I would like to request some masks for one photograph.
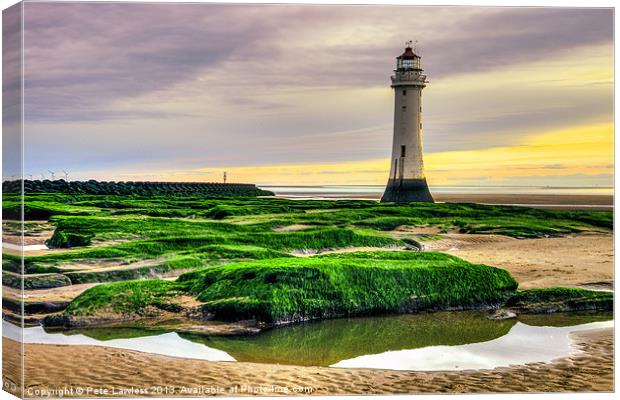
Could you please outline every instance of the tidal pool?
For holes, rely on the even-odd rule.
[[[161,331],[127,328],[85,329],[66,331],[46,331],[41,327],[26,328],[23,332],[23,342],[57,344],[106,346],[180,357],[218,361],[234,361],[311,366],[328,366],[344,368],[374,368],[400,370],[445,370],[484,369],[536,362],[547,362],[576,352],[569,335],[573,332],[613,326],[612,313],[583,313],[522,316],[518,319],[496,321],[488,320],[486,312],[443,312],[426,314],[364,317],[321,321],[267,330],[254,336],[226,337],[207,336]],[[4,321],[3,335],[20,341],[19,328]]]
[[[25,246],[9,243],[3,243],[2,246],[4,248],[14,250],[26,251],[45,250],[49,249],[45,244],[33,245],[23,245]]]

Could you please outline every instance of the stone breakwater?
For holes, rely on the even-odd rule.
[[[86,181],[67,181],[61,179],[57,180],[23,180],[25,194],[37,192],[79,194],[116,195],[199,195],[240,197],[239,196],[249,197],[273,195],[272,192],[260,189],[253,184],[241,183],[190,182],[145,182],[133,181],[123,182],[90,180]],[[9,193],[18,193],[21,189],[21,180],[3,181],[3,191]]]

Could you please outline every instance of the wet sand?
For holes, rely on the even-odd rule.
[[[424,242],[427,249],[445,252],[475,263],[480,263],[498,267],[508,270],[518,282],[521,289],[557,286],[582,287],[613,289],[613,234],[586,234],[556,238],[534,239],[517,239],[496,235],[479,235],[447,234],[443,240]]]
[[[557,286],[613,290],[613,235],[609,233],[592,233],[553,238],[521,239],[498,235],[449,233],[440,234],[444,239],[423,241],[424,251],[438,251],[454,255],[473,263],[490,265],[508,270],[519,283],[520,289],[539,288]],[[290,253],[297,256],[312,256],[318,254],[340,253],[360,251],[393,250],[402,250],[402,247],[347,247],[338,249],[294,251]],[[392,236],[400,238],[439,234],[436,227],[423,228],[399,229],[392,231]]]
[[[103,391],[107,390],[106,397],[129,396],[121,390],[133,388],[131,395],[166,395],[157,391],[167,387],[169,395],[184,396],[275,394],[315,394],[319,395],[340,394],[466,393],[471,392],[538,392],[613,391],[613,332],[610,328],[576,333],[571,335],[578,350],[577,354],[548,363],[540,363],[489,370],[423,372],[307,367],[228,362],[213,362],[154,355],[142,352],[94,346],[74,346],[31,344],[25,345],[25,375],[31,395],[36,391],[63,388],[72,389],[79,398],[79,388],[84,390],[81,397],[98,397],[93,393],[88,393],[87,388],[97,388]],[[17,342],[3,338],[4,382],[16,382],[19,363]]]
[[[89,288],[97,285],[100,283],[85,283],[47,289],[27,290],[23,290],[23,298],[21,295],[22,291],[18,289],[7,287],[3,287],[3,296],[16,301],[20,301],[22,298],[26,301],[37,302],[57,302],[70,301]]]
[[[464,202],[486,204],[495,204],[514,205],[554,209],[576,209],[599,210],[613,210],[613,196],[597,195],[552,195],[530,194],[434,194],[435,201],[444,202],[455,202],[460,203]]]
[[[465,203],[473,203],[497,205],[513,205],[539,208],[568,210],[573,209],[613,211],[613,195],[573,195],[551,194],[445,194],[433,193],[433,197],[436,202]],[[315,193],[293,194],[284,194],[273,196],[262,196],[267,198],[271,197],[286,198],[296,200],[376,200],[380,200],[382,193],[329,193],[317,192]]]

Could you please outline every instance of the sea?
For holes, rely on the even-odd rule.
[[[451,185],[430,186],[430,190],[437,202],[474,202],[484,204],[495,204],[564,209],[568,208],[609,210],[613,208],[613,202],[614,188],[610,187],[593,186],[589,187],[531,186],[485,186]],[[276,197],[303,200],[380,200],[385,188],[383,185],[324,185],[320,186],[288,185],[257,185],[263,189],[272,191]]]
[[[430,187],[432,194],[459,194],[463,195],[472,194],[502,195],[509,194],[534,195],[590,195],[613,196],[613,187],[585,187],[525,186],[478,186],[456,185],[439,185]],[[274,192],[277,196],[296,197],[329,197],[380,198],[385,188],[385,185],[344,185],[298,186],[259,185],[260,188]]]

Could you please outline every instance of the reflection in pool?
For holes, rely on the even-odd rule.
[[[428,314],[381,316],[321,321],[268,330],[254,336],[232,337],[213,337],[129,328],[112,328],[64,331],[60,333],[46,332],[40,327],[24,329],[24,341],[32,343],[85,344],[114,347],[182,357],[218,361],[235,361],[340,367],[345,368],[374,368],[404,370],[439,370],[482,369],[536,362],[547,362],[570,354],[576,350],[571,346],[570,333],[575,331],[613,326],[612,313],[565,314],[526,316],[515,319],[498,321],[488,320],[485,312],[445,312]],[[10,337],[19,333],[18,328],[4,322],[4,335]]]
[[[203,343],[208,346],[223,350],[239,361],[303,365],[328,366],[344,360],[363,355],[440,345],[447,345],[451,346],[488,341],[507,334],[517,320],[492,321],[486,318],[484,313],[443,313],[370,317],[328,320],[316,323],[310,323],[269,330],[253,337],[205,337],[181,334],[185,338]]]

